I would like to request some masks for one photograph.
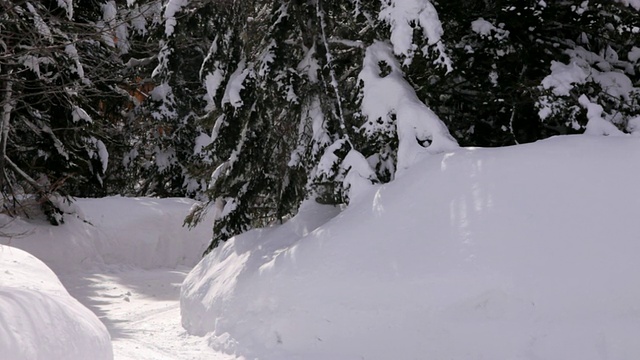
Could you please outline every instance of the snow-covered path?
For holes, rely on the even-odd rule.
[[[115,360],[172,360],[193,359],[231,360],[235,357],[213,351],[207,344],[206,338],[190,336],[185,332],[180,323],[179,293],[181,284],[189,270],[188,268],[143,270],[135,268],[114,268],[98,273],[75,273],[59,274],[59,278],[71,294],[96,314],[108,328],[113,342]]]

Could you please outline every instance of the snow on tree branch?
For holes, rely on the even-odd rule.
[[[362,91],[362,113],[369,121],[363,126],[366,133],[379,131],[378,126],[383,126],[393,122],[395,118],[399,143],[397,165],[399,170],[408,168],[414,163],[419,153],[436,153],[453,150],[458,147],[457,142],[452,138],[443,122],[417,97],[414,90],[405,80],[399,64],[392,52],[391,46],[387,43],[377,41],[367,48],[362,71],[358,77],[364,84]],[[390,72],[386,76],[381,74],[380,64],[385,64]]]
[[[637,10],[640,10],[640,0],[616,0],[616,1],[628,6],[632,7]]]
[[[446,67],[448,72],[452,70],[452,64],[450,58],[445,52],[445,48],[441,41],[441,38],[444,32],[437,11],[430,0],[382,0],[382,9],[379,15],[379,19],[387,23],[391,28],[391,41],[394,53],[405,57],[404,65],[410,65],[417,47],[413,40],[414,30],[417,27],[422,29],[422,33],[428,44],[428,46],[420,50],[427,55],[429,46],[435,46],[438,56],[436,63]]]
[[[165,24],[165,33],[167,37],[171,36],[174,32],[175,26],[177,23],[175,16],[180,10],[188,4],[188,0],[169,0],[166,6],[164,14]]]
[[[60,7],[66,10],[67,16],[68,19],[72,19],[74,14],[73,13],[73,0],[58,0],[57,2],[59,7]]]

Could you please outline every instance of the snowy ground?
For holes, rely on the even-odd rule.
[[[111,271],[104,271],[100,273],[68,274],[61,276],[61,280],[72,295],[98,315],[108,329],[112,337],[114,356],[115,360],[205,360],[228,360],[236,358],[219,353],[209,347],[205,338],[187,335],[180,323],[179,295],[180,285],[190,268],[182,266],[176,269],[163,268],[144,270],[137,268],[123,269],[115,268]]]
[[[97,317],[75,299],[70,296],[53,272],[41,261],[24,251],[8,246],[0,246],[0,358],[10,360],[34,360],[57,359],[80,360],[89,359],[108,360],[113,357],[110,339],[107,330]]]
[[[181,300],[183,324],[192,334],[209,335],[216,349],[262,360],[300,359],[381,360],[393,359],[508,360],[640,360],[640,229],[637,222],[640,211],[640,137],[619,137],[564,136],[525,145],[491,149],[459,149],[445,154],[420,156],[402,176],[388,184],[358,189],[359,196],[341,213],[316,204],[307,204],[293,219],[281,226],[251,231],[229,240],[200,261],[183,283]]]
[[[77,210],[81,218],[68,214],[63,226],[53,227],[38,218],[28,220],[20,219],[11,222],[8,218],[0,219],[10,223],[1,230],[9,234],[24,234],[11,238],[0,238],[0,244],[4,243],[2,255],[17,253],[22,248],[42,259],[55,273],[68,292],[97,316],[107,328],[112,340],[114,360],[170,360],[195,359],[229,360],[236,358],[216,352],[209,347],[207,338],[188,335],[180,324],[179,296],[180,286],[187,273],[199,260],[210,238],[211,224],[207,223],[191,231],[182,227],[182,221],[193,202],[185,199],[132,199],[113,197],[101,199],[78,199]],[[68,356],[12,356],[18,352],[7,352],[6,344],[0,342],[0,354],[10,356],[8,360],[69,360]],[[99,348],[86,346],[87,352],[71,358],[80,360],[97,357]],[[55,276],[43,264],[36,274],[50,272],[52,278],[43,277],[45,283],[57,284]],[[24,320],[12,322],[0,316],[0,331]],[[12,282],[28,285],[33,275],[29,273]],[[50,328],[39,322],[47,320],[34,316],[28,320],[45,330]],[[73,324],[69,319],[61,323],[51,322],[56,331],[63,330],[65,324]],[[0,288],[7,282],[6,276],[0,279]],[[43,337],[40,333],[33,332],[33,337]],[[56,337],[65,338],[63,332]],[[35,346],[22,344],[27,348]],[[64,349],[64,343],[58,347]]]
[[[82,353],[93,348],[107,360],[111,352],[87,334],[103,339],[106,333],[94,315],[68,296],[67,291],[100,318],[111,335],[115,359],[312,360],[403,359],[496,360],[640,360],[640,260],[640,230],[637,219],[640,208],[640,137],[565,136],[526,145],[495,149],[460,149],[442,155],[425,155],[391,184],[358,189],[359,196],[344,210],[306,202],[297,216],[282,225],[252,231],[233,238],[201,260],[201,254],[210,239],[210,220],[191,232],[182,227],[182,218],[193,203],[183,199],[140,199],[110,198],[78,201],[81,218],[69,215],[64,226],[50,227],[40,219],[16,220],[2,228],[3,233],[26,233],[22,237],[0,238],[0,242],[28,251],[49,266],[15,249],[2,246],[0,255],[19,254],[16,258],[0,257],[0,269],[11,276],[0,276],[0,356],[21,353],[13,345],[56,351],[71,343],[67,341],[37,341],[51,339],[39,329],[56,329],[56,339],[77,339],[82,345],[76,357],[58,356],[20,357],[8,359],[84,360]],[[19,309],[20,302],[10,302],[26,288],[33,299],[53,297],[75,309],[78,321],[96,325],[78,335],[73,319],[60,310],[51,318]],[[13,331],[23,323],[11,315],[22,314],[34,326],[24,331]],[[7,341],[3,332],[34,342]],[[23,260],[30,266],[12,265]]]

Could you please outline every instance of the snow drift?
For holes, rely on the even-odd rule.
[[[57,273],[88,269],[108,265],[129,266],[147,269],[162,267],[174,268],[179,265],[193,266],[199,261],[211,238],[211,221],[205,221],[191,230],[182,226],[185,217],[195,201],[181,198],[167,199],[108,197],[99,199],[77,199],[72,210],[76,211],[77,215],[69,214],[65,217],[65,223],[59,226],[50,226],[42,219],[10,219],[5,215],[0,216],[0,224],[5,224],[3,231],[10,234],[27,234],[12,239],[0,238],[0,242],[23,249],[41,259]]]
[[[111,339],[106,328],[94,314],[69,295],[54,273],[42,262],[26,252],[12,247],[0,245],[0,354],[3,359],[22,359],[39,360],[53,359],[84,360],[88,359],[105,360],[113,358]]]
[[[333,209],[305,203],[296,217],[282,226],[252,231],[231,239],[204,258],[183,282],[181,304],[183,326],[194,335],[210,334],[213,347],[250,358],[269,359],[558,359],[640,359],[640,260],[640,230],[637,219],[640,209],[640,138],[634,137],[615,138],[582,136],[554,138],[532,144],[496,149],[461,149],[442,155],[426,155],[394,182],[375,188],[340,213]]]

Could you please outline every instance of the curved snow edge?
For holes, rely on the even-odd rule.
[[[87,359],[106,360],[114,359],[110,336],[104,324],[89,310],[68,294],[54,273],[43,262],[26,252],[9,246],[0,246],[0,268],[2,272],[0,279],[0,354],[7,359],[52,359],[83,360]]]
[[[230,240],[203,259],[183,282],[181,304],[183,326],[192,334],[212,333],[208,340],[213,348],[260,360],[301,359],[421,359],[425,353],[435,359],[469,360],[492,359],[584,359],[640,359],[640,348],[636,334],[640,333],[640,273],[637,215],[640,210],[639,170],[640,140],[634,137],[563,136],[531,144],[495,149],[464,149],[425,158],[391,183],[379,186],[325,224],[312,216],[291,219],[299,228],[313,218],[306,235],[284,231],[288,223],[276,229],[253,230]]]

